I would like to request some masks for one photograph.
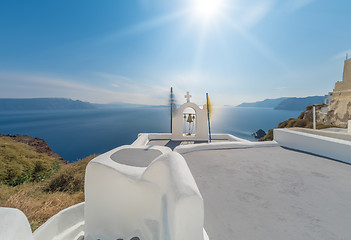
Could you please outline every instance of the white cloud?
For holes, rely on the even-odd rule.
[[[164,93],[169,91],[169,87],[163,87],[162,85],[158,85],[145,83],[142,81],[138,81],[124,76],[106,73],[104,73],[98,72],[100,73],[95,73],[96,76],[100,78],[103,82],[107,82],[109,85],[119,88],[115,91],[127,92],[131,92],[134,93],[143,94],[156,97],[159,96],[163,96]]]
[[[95,75],[102,78],[106,80],[113,81],[130,81],[130,79],[124,76],[112,74],[104,73],[100,72],[96,72]]]
[[[283,86],[279,87],[274,88],[274,90],[278,90],[278,91],[287,89],[289,87]]]
[[[80,83],[71,79],[50,76],[50,77],[39,74],[30,74],[7,72],[0,72],[0,96],[11,98],[60,97],[75,99],[97,103],[122,102],[128,103],[157,105],[155,104],[167,104],[167,97],[168,97],[166,89],[155,86],[147,86],[133,81],[127,78],[116,75],[114,79],[119,79],[120,82],[126,81],[125,85],[117,82],[112,84],[118,85],[118,89],[106,88],[99,86]]]

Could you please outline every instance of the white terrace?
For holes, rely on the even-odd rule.
[[[0,239],[15,240],[19,239],[38,240],[170,240],[243,239],[247,240],[280,239],[314,239],[318,240],[343,239],[350,239],[351,231],[349,224],[351,220],[351,164],[351,142],[346,140],[309,132],[284,129],[275,129],[275,142],[251,142],[226,134],[214,134],[212,143],[196,143],[205,141],[200,134],[199,140],[195,134],[186,133],[175,138],[173,134],[140,134],[132,145],[118,147],[93,159],[87,166],[85,186],[85,201],[62,211],[51,218],[32,234],[27,220],[23,213],[16,209],[0,208]]]

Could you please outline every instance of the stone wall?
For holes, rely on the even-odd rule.
[[[351,98],[349,99],[333,99],[330,106],[328,113],[327,112],[326,124],[331,124],[343,127],[347,127],[347,123],[350,118],[351,120],[351,113],[350,115],[351,105]]]
[[[330,104],[329,110],[325,122],[327,124],[331,124],[338,125],[343,127],[347,127],[347,122],[351,117],[351,59],[347,59],[344,63],[343,81],[336,82],[335,87],[333,91],[333,98]]]

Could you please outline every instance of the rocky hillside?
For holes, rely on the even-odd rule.
[[[320,105],[315,105],[307,106],[304,112],[303,112],[299,115],[298,119],[302,119],[306,120],[310,122],[313,122],[313,106],[315,106],[316,112],[316,122],[319,123],[323,124],[322,118],[323,118],[320,112],[322,108],[326,107],[328,105],[322,104],[318,104]]]
[[[23,143],[30,146],[34,147],[37,153],[43,153],[49,156],[57,159],[62,163],[67,164],[67,161],[65,160],[51,149],[47,143],[43,139],[32,137],[25,135],[6,135],[0,134],[0,138],[3,137],[8,137],[17,142]]]
[[[330,124],[325,124],[322,119],[324,118],[320,112],[321,109],[327,105],[322,104],[316,105],[315,105],[307,106],[305,110],[296,118],[291,118],[278,124],[277,128],[287,128],[296,127],[309,128],[313,128],[313,106],[317,107],[316,108],[316,128],[319,129],[334,127],[342,127]],[[264,137],[259,140],[260,141],[272,141],[273,139],[273,131],[271,128]]]
[[[37,228],[49,218],[63,209],[78,203],[84,201],[84,183],[85,169],[90,160],[96,156],[91,156],[70,164],[66,164],[62,158],[51,150],[44,140],[21,135],[12,135],[8,136],[0,135],[0,207],[8,207],[17,208],[24,212],[28,218],[33,230]]]

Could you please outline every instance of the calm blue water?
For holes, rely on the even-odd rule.
[[[0,133],[5,134],[23,134],[44,139],[52,149],[68,161],[72,162],[95,153],[102,153],[121,145],[130,144],[136,139],[138,133],[155,132],[169,132],[170,125],[169,112],[168,108],[144,108],[123,108],[76,110],[44,111],[4,111],[0,112]],[[213,114],[213,119],[211,124],[213,133],[227,133],[250,140],[255,141],[251,134],[261,128],[266,131],[277,126],[278,123],[292,117],[296,118],[301,113],[294,111],[286,111],[258,108],[224,108],[215,110]]]

